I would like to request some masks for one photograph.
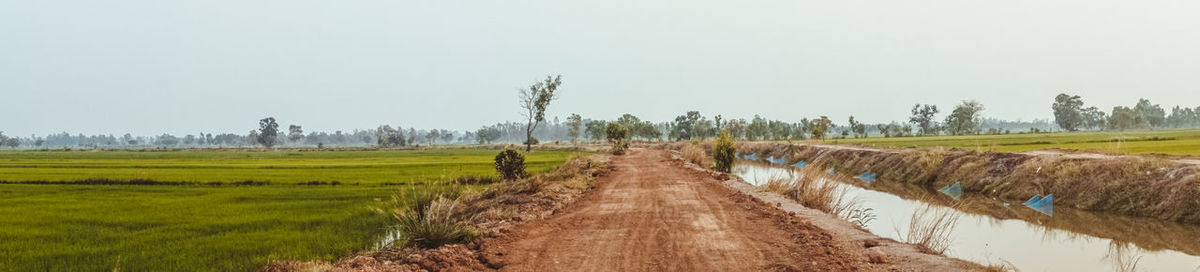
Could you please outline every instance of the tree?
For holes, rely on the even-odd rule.
[[[867,126],[861,122],[857,122],[853,116],[850,116],[848,121],[850,130],[854,133],[854,138],[867,138]]]
[[[412,145],[417,145],[416,139],[417,135],[417,133],[415,129],[410,127],[407,134],[407,139],[404,141]]]
[[[375,133],[376,137],[377,145],[381,147],[390,147],[405,146],[406,144],[404,133],[402,128],[396,128],[394,129],[388,125],[384,125],[377,128]]]
[[[721,130],[717,140],[713,148],[714,170],[719,172],[730,173],[732,169],[734,162],[736,150],[733,138],[727,130]]]
[[[616,121],[618,123],[622,125],[628,127],[626,128],[634,126],[633,125],[641,122],[640,118],[637,117],[631,114],[626,113],[619,117]]]
[[[293,143],[297,142],[304,137],[302,127],[298,125],[289,125],[288,131],[289,130],[287,137]]]
[[[937,134],[938,126],[934,118],[939,111],[936,105],[932,105],[926,104],[927,105],[915,104],[911,111],[912,116],[910,117],[909,122],[917,126],[921,135],[933,135]]]
[[[454,141],[455,136],[453,132],[448,130],[442,129],[440,133],[441,137],[441,140],[446,144],[450,144]]]
[[[766,122],[768,127],[771,135],[774,140],[786,140],[790,139],[793,130],[790,123],[774,120]]]
[[[698,129],[699,123],[703,118],[699,111],[690,111],[683,115],[677,116],[674,121],[672,133],[674,136],[675,140],[693,139],[695,137],[700,137]]]
[[[716,127],[712,121],[703,118],[696,122],[693,130],[695,134],[693,138],[698,137],[701,141],[705,140],[709,137],[715,137]]]
[[[582,119],[579,114],[571,114],[567,119],[567,123],[566,123],[568,130],[568,135],[571,139],[572,144],[576,144],[578,139],[580,136],[581,129],[583,125]]]
[[[1163,127],[1166,115],[1164,109],[1156,104],[1152,104],[1148,99],[1139,99],[1133,110],[1139,115],[1141,116],[1142,120],[1146,121],[1152,128]]]
[[[16,137],[10,137],[3,135],[3,131],[0,131],[0,146],[4,146],[9,147],[12,149],[14,149],[20,146],[20,139]]]
[[[628,113],[619,117],[615,122],[619,124],[628,130],[629,130],[629,135],[631,139],[637,136],[637,129],[641,122],[640,118]]]
[[[257,134],[256,142],[268,148],[271,148],[276,145],[277,141],[278,133],[278,125],[273,117],[268,117],[260,120],[259,123],[260,127]]]
[[[834,125],[830,119],[826,116],[822,116],[818,119],[814,119],[810,121],[810,130],[812,134],[812,139],[824,140],[828,131],[834,127]]]
[[[659,139],[661,138],[661,133],[655,126],[652,122],[647,121],[643,121],[638,123],[634,124],[633,128],[631,132],[634,136],[641,137],[646,140]]]
[[[1093,129],[1103,130],[1107,125],[1107,114],[1095,107],[1090,107],[1083,110],[1082,115],[1083,121],[1083,125],[1088,128]]]
[[[1073,96],[1063,93],[1055,96],[1055,101],[1052,105],[1056,123],[1063,129],[1069,131],[1077,131],[1085,122],[1083,115],[1083,108],[1084,103],[1079,95]]]
[[[1196,108],[1192,110],[1192,126],[1195,127],[1200,127],[1200,107],[1196,107]]]
[[[1113,108],[1111,115],[1108,120],[1108,124],[1111,129],[1122,131],[1129,129],[1142,128],[1146,128],[1150,126],[1148,122],[1142,118],[1142,116],[1136,111],[1127,107],[1122,106],[1118,106]]]
[[[440,138],[440,134],[438,130],[436,129],[431,129],[430,131],[426,133],[425,137],[429,145],[435,145],[437,140]]]
[[[1179,106],[1175,106],[1170,114],[1166,119],[1166,124],[1174,128],[1178,128],[1185,127],[1191,124],[1193,122],[1189,119],[1192,118],[1192,109],[1188,108],[1183,108]]]
[[[526,137],[526,152],[532,151],[532,145],[536,143],[536,139],[532,135],[538,124],[545,120],[544,113],[550,102],[556,98],[555,93],[561,82],[561,75],[557,75],[553,77],[548,76],[541,82],[535,83],[525,90],[520,90],[520,105],[527,120],[525,131]]]
[[[751,141],[760,139],[765,140],[769,138],[770,134],[769,121],[766,119],[756,114],[747,127],[747,132],[746,138]]]
[[[733,120],[726,121],[727,132],[728,131],[734,139],[745,139],[748,125],[746,119],[737,119]]]
[[[490,127],[484,127],[477,130],[476,135],[476,140],[481,144],[489,144],[497,140],[501,137],[501,133],[498,129]]]
[[[970,101],[964,101],[953,110],[946,118],[945,122],[947,132],[953,135],[961,135],[978,134],[980,131],[981,118],[979,113],[984,110],[983,105],[976,101],[972,100]]]
[[[605,130],[607,125],[606,121],[598,120],[591,120],[586,125],[586,133],[592,141],[599,142],[605,140],[606,132]]]
[[[876,124],[875,126],[878,131],[886,138],[892,137],[891,136],[891,134],[889,130],[887,125],[883,124]]]

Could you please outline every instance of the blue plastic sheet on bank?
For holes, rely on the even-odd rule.
[[[757,160],[757,155],[755,154],[748,154],[744,156],[744,159],[753,160]]]
[[[869,170],[867,170],[867,171],[856,177],[859,179],[865,182],[870,183],[874,182],[876,179],[876,175]]]
[[[1029,206],[1041,200],[1042,196],[1039,194],[1030,198],[1030,199],[1023,203],[1023,205],[1028,206]]]
[[[808,164],[803,160],[791,165],[793,167],[798,168],[802,168],[806,166]]]
[[[1049,194],[1044,197],[1036,195],[1024,204],[1029,207],[1038,212],[1051,216],[1053,216],[1053,194]]]
[[[939,192],[949,196],[957,200],[960,200],[962,195],[962,189],[961,182],[957,182],[953,184],[945,186],[938,190]]]

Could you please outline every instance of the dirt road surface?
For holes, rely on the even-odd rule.
[[[488,244],[484,254],[488,256],[502,256],[503,270],[514,271],[751,271],[774,270],[850,270],[850,261],[838,259],[838,249],[829,245],[829,237],[808,225],[783,221],[778,217],[750,207],[751,203],[739,203],[729,190],[723,188],[709,176],[680,167],[664,151],[638,150],[631,154],[614,159],[612,174],[601,179],[595,191],[559,215],[525,226],[509,237],[509,243]]]
[[[483,242],[482,255],[490,265],[507,271],[848,271],[897,269],[870,264],[863,247],[859,246],[847,250],[826,232],[803,220],[724,185],[707,173],[683,167],[682,162],[671,159],[670,153],[660,150],[636,150],[631,154],[614,158],[612,174],[600,178],[596,190],[554,216],[527,224],[502,237]]]

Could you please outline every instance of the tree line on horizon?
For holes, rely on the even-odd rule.
[[[1063,93],[1056,96],[1052,107],[1056,124],[1064,130],[1069,131],[1091,130],[1102,131],[1112,130],[1121,131],[1139,129],[1184,128],[1193,128],[1200,127],[1200,106],[1193,109],[1179,106],[1175,106],[1169,114],[1158,104],[1151,103],[1148,99],[1142,98],[1132,107],[1122,106],[1115,106],[1111,111],[1107,113],[1094,106],[1086,108],[1081,96]]]
[[[245,134],[223,133],[202,133],[179,136],[168,134],[153,136],[134,136],[128,133],[121,136],[70,134],[65,132],[43,136],[13,137],[0,133],[0,147],[53,148],[189,147],[312,146],[355,146],[402,147],[445,144],[521,144],[529,146],[547,141],[576,143],[584,141],[603,142],[608,140],[607,127],[617,125],[625,131],[627,139],[639,141],[657,141],[704,140],[715,138],[724,129],[737,140],[787,140],[863,138],[871,136],[894,137],[995,134],[1048,132],[1058,129],[1065,131],[1098,130],[1126,130],[1200,127],[1200,106],[1194,109],[1175,106],[1169,114],[1159,105],[1142,98],[1133,107],[1117,106],[1108,114],[1095,107],[1085,107],[1081,97],[1064,94],[1057,95],[1051,107],[1054,114],[1054,122],[1044,119],[1029,121],[1010,121],[983,117],[984,105],[978,101],[968,100],[956,105],[945,117],[939,118],[940,109],[934,104],[917,104],[912,107],[906,122],[865,124],[851,116],[841,126],[827,116],[802,118],[797,122],[770,119],[757,115],[751,118],[726,119],[723,115],[704,116],[698,111],[689,111],[669,121],[658,122],[646,121],[632,114],[624,114],[612,120],[590,119],[572,113],[563,122],[557,117],[547,121],[543,113],[556,96],[555,91],[561,83],[561,76],[548,77],[521,91],[520,100],[526,122],[506,122],[483,126],[475,131],[404,128],[399,126],[381,125],[373,129],[358,129],[348,132],[305,132],[301,125],[291,124],[284,131],[273,117],[260,118],[258,128]]]

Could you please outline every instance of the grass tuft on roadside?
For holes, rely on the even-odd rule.
[[[914,211],[911,217],[905,238],[905,242],[916,245],[921,250],[926,253],[935,254],[944,254],[951,244],[953,238],[952,233],[962,214],[955,212],[954,208],[948,208],[934,207],[928,204]]]

